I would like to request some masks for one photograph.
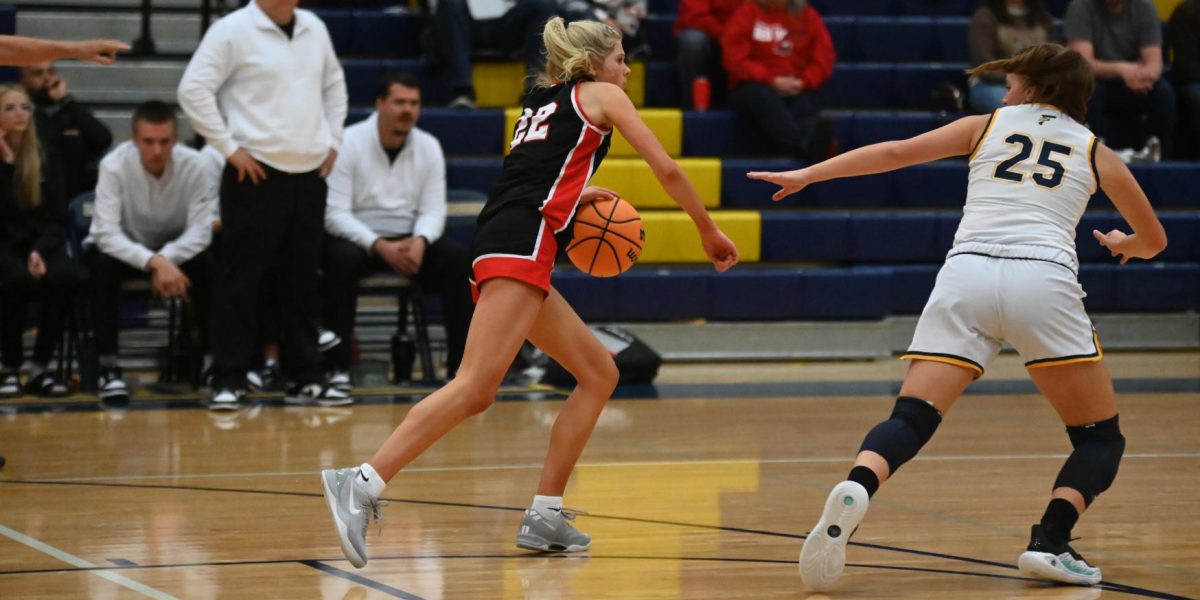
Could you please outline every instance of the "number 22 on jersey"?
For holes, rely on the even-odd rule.
[[[549,134],[549,124],[546,120],[557,111],[557,102],[552,102],[541,107],[535,112],[530,108],[525,108],[522,115],[518,121],[513,138],[510,144],[510,150],[525,142],[540,141],[547,139]]]

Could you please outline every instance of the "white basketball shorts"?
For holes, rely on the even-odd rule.
[[[1006,341],[1014,347],[1029,368],[1052,366],[1083,361],[1099,361],[1102,357],[1102,348],[1083,304],[1084,292],[1072,270],[1063,264],[1037,259],[1000,258],[974,254],[957,254],[948,258],[938,275],[935,286],[919,320],[912,343],[903,358],[943,362],[973,369],[981,375]]]

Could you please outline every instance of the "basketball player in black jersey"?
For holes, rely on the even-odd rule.
[[[575,515],[562,507],[562,495],[568,479],[619,377],[611,356],[549,281],[554,259],[570,234],[570,222],[579,204],[612,196],[610,191],[586,186],[606,153],[613,128],[617,128],[646,161],[663,186],[696,223],[704,250],[719,272],[738,263],[737,249],[709,217],[692,185],[640,117],[624,90],[628,73],[618,31],[594,21],[578,21],[566,26],[560,17],[547,22],[543,35],[547,54],[546,72],[524,103],[501,174],[479,218],[474,246],[473,283],[477,301],[460,370],[454,380],[416,405],[368,462],[356,467],[323,471],[322,482],[345,555],[358,568],[366,564],[365,529],[378,510],[378,499],[387,482],[457,424],[491,406],[505,372],[526,338],[574,374],[578,383],[556,418],[537,494],[518,531],[517,546],[536,550],[583,551],[592,541],[568,523]]]

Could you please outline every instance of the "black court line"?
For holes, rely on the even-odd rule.
[[[313,560],[303,560],[297,562],[325,573],[345,579],[357,584],[366,586],[389,595],[407,600],[426,600],[421,597],[387,585],[366,577]]]
[[[0,576],[11,575],[51,574],[105,570],[110,571],[141,569],[162,569],[206,567],[299,564],[408,600],[425,600],[418,596],[343,569],[331,566],[326,562],[345,562],[344,557],[316,559],[288,559],[249,561],[220,561],[146,565],[122,567],[96,567],[0,571]],[[374,562],[395,561],[516,559],[552,558],[558,560],[588,560],[735,563],[785,565],[795,565],[795,560],[730,557],[706,557],[619,555],[599,556],[574,554],[524,552],[518,553],[447,555],[410,555],[378,556],[370,559]],[[1012,575],[945,569],[864,563],[846,563],[846,567],[963,576],[1026,582],[1051,588],[1060,586],[1049,582]],[[1095,587],[1108,591],[1163,600],[1192,600],[1187,597],[1118,584],[1104,582]]]
[[[214,492],[221,493],[236,493],[320,498],[322,493],[314,493],[197,486],[176,486],[157,484],[132,484],[128,483],[10,480],[0,480],[0,484],[48,485]],[[597,514],[592,513],[587,517],[627,522],[652,524],[803,540],[807,535],[746,528]],[[1014,565],[989,560],[887,545],[849,541],[849,545],[853,546],[995,567],[1010,570],[1017,570]],[[418,505],[523,512],[524,508],[498,505],[396,498],[381,498],[389,502]],[[1190,600],[1186,597],[1113,582],[1101,582],[1101,586],[1112,591],[1165,600]],[[264,564],[298,562],[294,560],[250,561],[244,563],[222,562],[181,566],[202,566],[232,564]],[[714,559],[671,557],[657,557],[663,560],[740,560],[789,563],[794,561],[771,561],[763,559]],[[908,567],[860,565],[866,567],[922,571],[927,569]],[[452,556],[418,556],[398,558],[404,560],[427,558],[457,558]],[[1009,578],[1021,580],[1026,578],[993,574],[976,574],[982,576]],[[458,558],[495,558],[497,555],[467,555]],[[935,570],[928,571],[970,575],[974,573],[958,571]],[[0,575],[18,574],[14,572],[0,571]],[[81,569],[64,569],[56,571],[72,571]],[[514,555],[498,555],[507,558]],[[147,564],[138,568],[149,568]]]

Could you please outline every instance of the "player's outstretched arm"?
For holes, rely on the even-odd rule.
[[[859,148],[806,168],[785,172],[747,172],[749,178],[767,181],[779,185],[781,189],[773,195],[773,200],[777,201],[811,184],[832,179],[881,173],[935,160],[969,154],[987,126],[988,115],[967,116],[939,128],[905,140],[883,142]]]
[[[128,51],[130,47],[125,43],[115,40],[102,39],[82,41],[67,41],[45,40],[20,36],[0,35],[0,65],[25,66],[58,59],[74,59],[105,64],[110,64],[115,61],[118,52]]]
[[[1116,229],[1106,233],[1094,230],[1093,235],[1101,245],[1108,249],[1114,257],[1121,256],[1120,264],[1125,264],[1131,258],[1151,259],[1166,248],[1167,242],[1166,234],[1147,197],[1128,168],[1111,149],[1097,141],[1096,162],[1100,186],[1135,233],[1128,235]]]
[[[706,210],[694,187],[681,168],[667,153],[648,126],[644,122],[624,91],[614,85],[603,83],[588,83],[583,92],[589,93],[596,102],[588,104],[599,105],[602,109],[597,116],[602,123],[612,124],[629,142],[650,167],[662,186],[679,206],[691,217],[699,232],[704,250],[718,271],[726,271],[738,262],[738,252],[734,243],[720,230]]]

